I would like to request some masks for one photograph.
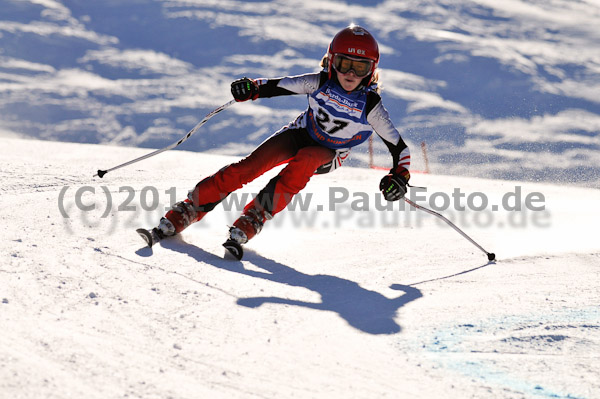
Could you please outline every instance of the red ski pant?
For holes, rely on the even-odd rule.
[[[272,216],[284,209],[294,195],[304,188],[318,167],[331,161],[335,155],[335,151],[318,144],[311,139],[305,129],[287,129],[270,137],[245,158],[227,166],[197,184],[192,194],[193,205],[199,210],[194,221],[198,221],[217,204],[232,192],[240,188],[271,169],[282,164],[288,163],[245,208],[244,212],[253,207],[267,212]],[[184,229],[179,223],[167,214],[169,218],[175,225],[178,232]]]

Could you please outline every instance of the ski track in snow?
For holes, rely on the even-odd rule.
[[[171,200],[166,191],[175,186],[178,200],[201,178],[237,158],[198,153],[170,152],[106,175],[104,179],[92,178],[95,171],[143,155],[149,150],[0,138],[1,157],[0,220],[3,226],[0,244],[0,396],[13,398],[118,397],[231,398],[320,397],[595,398],[600,390],[600,319],[598,285],[600,274],[600,250],[597,240],[598,213],[593,210],[600,197],[598,190],[539,184],[415,174],[412,183],[450,194],[455,186],[466,192],[485,192],[492,200],[519,185],[524,193],[544,192],[548,211],[541,228],[528,213],[525,222],[502,211],[494,213],[494,223],[479,228],[469,211],[453,215],[458,225],[499,259],[493,262],[455,232],[428,216],[405,210],[348,212],[353,195],[335,212],[313,209],[331,199],[330,187],[345,187],[352,193],[375,193],[382,172],[345,167],[329,175],[315,177],[304,192],[314,194],[310,210],[280,213],[247,247],[247,255],[242,262],[224,260],[221,244],[236,212],[217,208],[203,222],[188,229],[177,239],[167,240],[151,250],[144,247],[134,228],[154,225],[164,210],[142,211],[142,191],[155,186],[163,206]],[[250,184],[244,191],[254,193],[269,180],[270,175]],[[122,187],[132,187],[135,198],[128,203],[129,190]],[[82,188],[81,203],[77,206],[75,193]]]

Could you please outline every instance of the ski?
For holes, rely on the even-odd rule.
[[[157,228],[153,228],[152,230],[148,230],[143,228],[139,228],[135,230],[145,242],[148,248],[150,248],[158,242],[162,240],[164,237]],[[223,245],[226,250],[225,257],[233,256],[237,260],[241,260],[244,254],[243,248],[236,240],[228,239]]]
[[[149,248],[150,248],[159,241],[162,239],[158,233],[156,228],[153,228],[152,231],[142,228],[138,228],[136,231],[144,240]]]
[[[243,258],[243,254],[244,254],[242,246],[236,241],[231,239],[228,239],[223,245],[226,249],[230,255],[232,255],[235,259],[240,260]]]

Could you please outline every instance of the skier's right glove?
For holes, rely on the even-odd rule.
[[[256,100],[259,95],[259,91],[258,84],[253,80],[245,77],[234,81],[231,84],[231,92],[234,98],[237,102],[241,102],[246,101],[251,99]]]
[[[407,185],[410,178],[410,174],[408,170],[402,166],[398,166],[390,170],[390,173],[383,177],[379,186],[380,190],[387,201],[395,201],[403,198],[407,191]]]

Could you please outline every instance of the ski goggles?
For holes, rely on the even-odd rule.
[[[345,55],[339,54],[335,54],[333,58],[333,66],[335,70],[343,74],[345,74],[352,70],[357,77],[364,77],[368,75],[371,71],[373,66],[373,61],[368,59],[351,57]]]

